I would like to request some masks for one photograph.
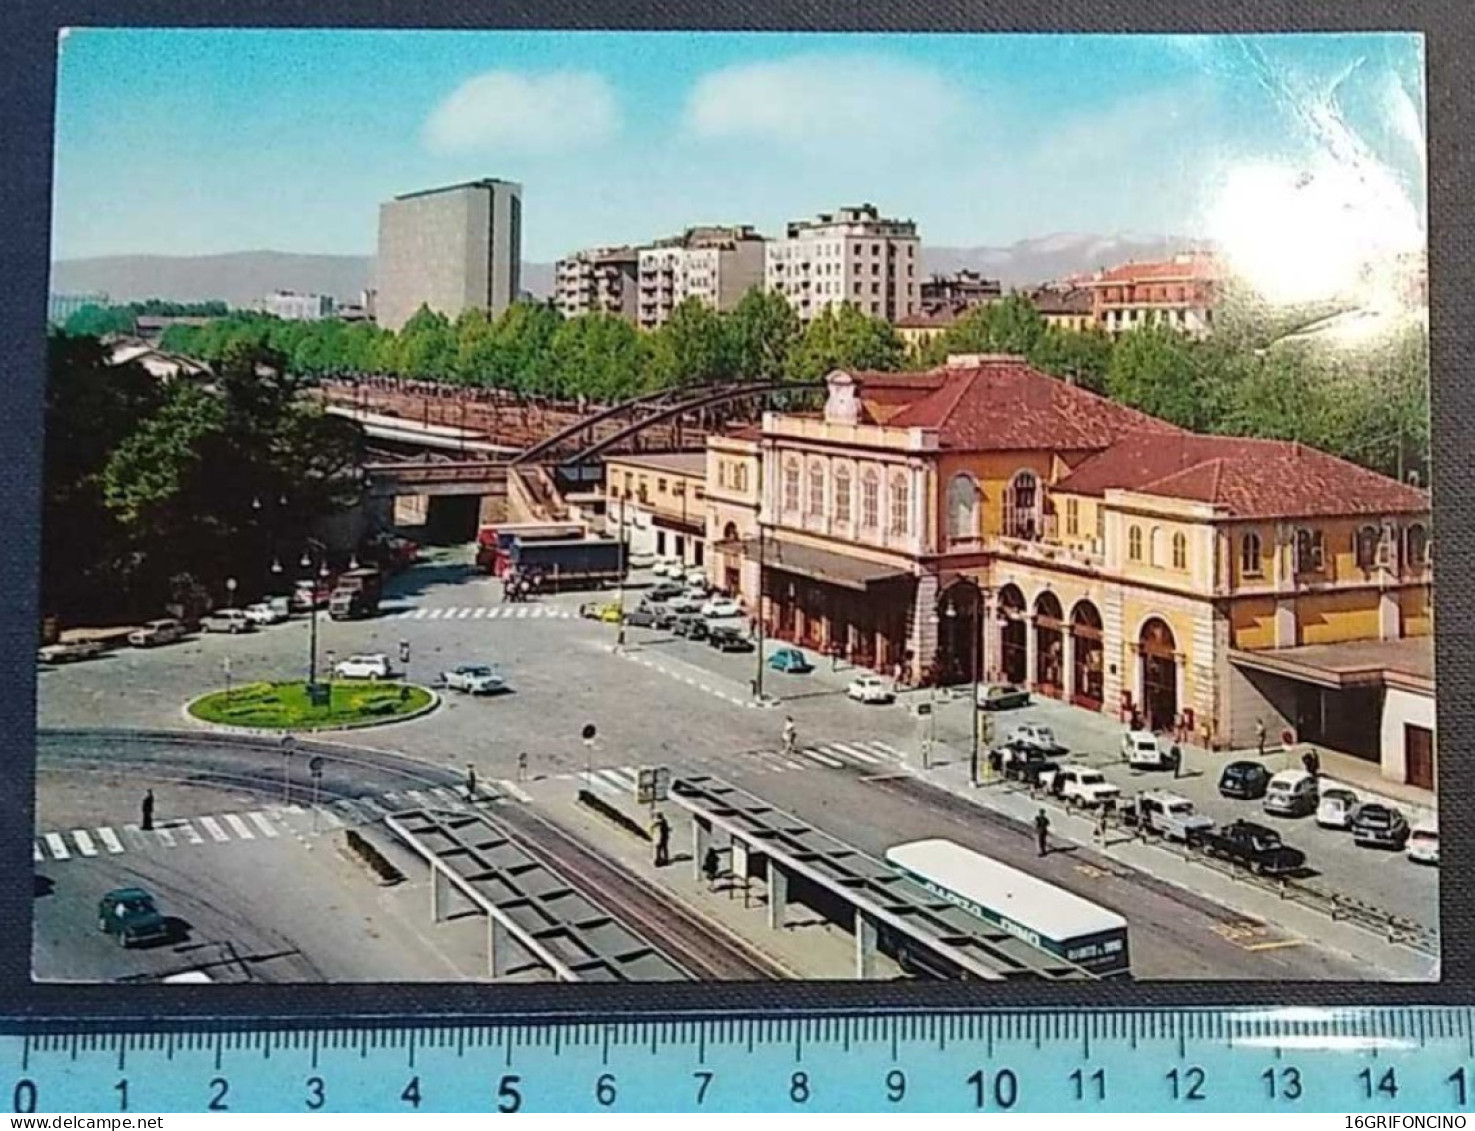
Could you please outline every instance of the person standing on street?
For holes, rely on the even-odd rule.
[[[1257,720],[1256,729],[1257,755],[1261,758],[1265,757],[1266,734],[1266,729],[1263,719]]]
[[[141,807],[141,827],[143,831],[151,831],[153,827],[155,800],[151,788],[144,796]]]
[[[477,783],[477,777],[475,769],[473,765],[468,762],[465,783],[468,802],[474,802],[476,797]]]
[[[1314,778],[1319,778],[1320,763],[1319,756],[1314,748],[1308,748],[1302,758],[1303,766],[1307,774]]]
[[[1037,843],[1038,855],[1042,857],[1046,856],[1048,852],[1048,835],[1050,823],[1045,811],[1042,807],[1037,813],[1034,823]]]
[[[1108,818],[1108,812],[1106,806],[1103,804],[1098,807],[1095,834],[1096,832],[1096,839],[1104,846],[1106,841]]]
[[[399,658],[401,665],[408,665],[410,661],[411,651],[410,643],[406,640],[400,640],[398,647]]]
[[[797,729],[792,716],[787,716],[783,728],[783,752],[791,755],[795,753],[797,744]]]
[[[528,754],[525,752],[520,752],[517,761],[517,774],[519,783],[527,781],[528,763]]]
[[[656,867],[663,867],[669,864],[670,825],[664,813],[657,813],[653,823],[652,832],[655,850],[654,862]]]
[[[1170,758],[1172,762],[1173,775],[1175,780],[1180,778],[1182,770],[1182,758],[1183,760],[1182,748],[1179,743],[1175,741],[1170,750]]]

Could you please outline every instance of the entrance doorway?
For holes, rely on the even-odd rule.
[[[1044,695],[1059,698],[1063,693],[1063,631],[1064,627],[1063,612],[1059,599],[1049,591],[1040,594],[1035,606],[1036,660],[1035,682],[1038,689]]]
[[[1104,653],[1102,621],[1100,613],[1092,602],[1083,599],[1072,609],[1070,631],[1072,635],[1074,667],[1073,682],[1073,700],[1078,705],[1097,712],[1102,709],[1104,695],[1103,660]]]
[[[1404,732],[1405,754],[1405,780],[1407,784],[1433,791],[1435,787],[1436,769],[1433,731],[1427,728],[1405,724]]]
[[[1178,711],[1177,678],[1178,674],[1177,648],[1171,628],[1160,618],[1151,618],[1143,627],[1139,643],[1142,665],[1141,699],[1145,724],[1149,730],[1162,731],[1172,730]]]
[[[1024,595],[1018,587],[1011,584],[1000,589],[998,597],[999,610],[1002,623],[1000,665],[1005,682],[1024,687],[1028,680],[1028,626],[1025,613],[1026,605]]]

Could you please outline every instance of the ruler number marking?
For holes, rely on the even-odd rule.
[[[14,1087],[12,1108],[15,1113],[26,1114],[33,1114],[37,1109],[39,1095],[37,1085],[28,1078],[22,1078]]]
[[[1461,1107],[1467,1106],[1467,1076],[1466,1069],[1462,1066],[1453,1071],[1445,1080],[1454,1087],[1457,1105]]]
[[[1181,1102],[1202,1102],[1205,1098],[1203,1090],[1206,1080],[1206,1073],[1200,1066],[1191,1066],[1181,1070],[1176,1068],[1167,1073],[1166,1077],[1170,1083],[1173,1100]]]
[[[994,1106],[1006,1111],[1016,1104],[1018,1094],[1018,1084],[1016,1074],[1006,1067],[997,1071],[993,1076],[991,1092]],[[967,1078],[965,1082],[973,1086],[975,1109],[984,1109],[990,1093],[988,1074],[982,1069],[978,1069]]]
[[[905,1096],[907,1088],[907,1076],[901,1069],[892,1069],[886,1076],[887,1099],[891,1104],[899,1103]]]
[[[1370,1099],[1380,1094],[1394,1100],[1399,1092],[1395,1069],[1390,1067],[1377,1076],[1371,1068],[1364,1068],[1358,1075],[1358,1079],[1362,1081],[1364,1088],[1364,1097]]]
[[[325,1104],[325,1082],[321,1076],[310,1076],[305,1083],[308,1094],[304,1102],[306,1107],[310,1110],[320,1110]]]
[[[613,1105],[617,1099],[616,1078],[613,1074],[605,1073],[598,1078],[595,1089],[595,1097],[600,1106],[609,1107]]]
[[[417,1074],[408,1083],[402,1092],[400,1097],[401,1101],[411,1105],[415,1110],[419,1109],[422,1099],[420,1085],[420,1078]]]
[[[1277,1069],[1272,1067],[1265,1070],[1261,1075],[1266,1084],[1268,1097],[1272,1099],[1281,1099],[1292,1102],[1298,1101],[1302,1094],[1301,1074],[1298,1068],[1290,1066]]]
[[[209,1087],[213,1090],[208,1105],[208,1111],[230,1111],[229,1105],[224,1101],[229,1092],[229,1081],[222,1077],[213,1077],[210,1082]]]
[[[804,1104],[808,1102],[811,1096],[811,1089],[808,1074],[801,1070],[793,1073],[790,1080],[789,1097],[791,1102],[797,1104]]]
[[[696,1104],[701,1107],[704,1103],[707,1091],[716,1074],[711,1071],[702,1070],[693,1072],[693,1078],[697,1081]]]
[[[114,1086],[114,1090],[119,1093],[119,1112],[127,1112],[129,1108],[128,1080],[125,1078],[119,1080]]]
[[[1079,1068],[1072,1072],[1068,1078],[1074,1086],[1076,1102],[1090,1102],[1099,1103],[1105,1101],[1107,1092],[1105,1069],[1099,1068],[1089,1073]]]
[[[497,1094],[498,1100],[497,1112],[502,1113],[514,1113],[520,1110],[522,1106],[522,1095],[517,1085],[521,1083],[521,1077],[517,1075],[505,1075],[501,1077]]]

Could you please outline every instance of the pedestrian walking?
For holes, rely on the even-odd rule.
[[[1257,753],[1259,757],[1263,758],[1265,754],[1266,736],[1266,728],[1263,719],[1256,721],[1256,733]]]
[[[406,665],[410,662],[411,650],[410,643],[406,640],[400,640],[398,646],[399,660],[402,665]]]
[[[1314,778],[1319,778],[1320,764],[1319,756],[1314,748],[1308,748],[1302,758],[1303,767],[1308,774]]]
[[[1173,775],[1175,780],[1179,779],[1181,775],[1183,754],[1179,742],[1175,741],[1170,750],[1170,758],[1172,762]]]
[[[1037,843],[1038,855],[1042,857],[1048,854],[1048,835],[1050,823],[1044,809],[1040,808],[1034,821]]]
[[[710,888],[715,889],[720,866],[720,861],[717,849],[709,846],[704,855],[702,867],[703,874]]]
[[[1107,807],[1103,803],[1098,809],[1096,824],[1096,839],[1105,845],[1107,831],[1108,817]]]
[[[141,807],[141,829],[150,832],[153,828],[155,801],[151,788],[144,796]]]
[[[527,781],[528,765],[528,754],[525,752],[519,752],[517,760],[517,781],[522,782]]]
[[[783,728],[783,752],[791,755],[795,753],[797,745],[797,729],[792,716],[787,716]]]
[[[468,763],[466,772],[465,785],[468,801],[475,802],[477,787],[477,777],[474,765]]]
[[[664,813],[657,813],[652,825],[652,835],[654,842],[654,862],[656,867],[666,866],[669,862],[670,825]]]

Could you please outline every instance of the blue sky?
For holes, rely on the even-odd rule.
[[[997,245],[1064,232],[1211,235],[1237,167],[1331,171],[1363,194],[1371,176],[1379,202],[1421,230],[1425,196],[1423,50],[1417,36],[1191,37],[975,36],[83,30],[64,36],[59,65],[53,254],[57,258],[126,253],[203,254],[252,249],[369,255],[374,250],[378,203],[397,193],[491,174],[524,183],[524,258],[546,262],[583,245],[644,241],[698,222],[747,222],[775,234],[786,220],[865,200],[918,222],[927,245]]]

